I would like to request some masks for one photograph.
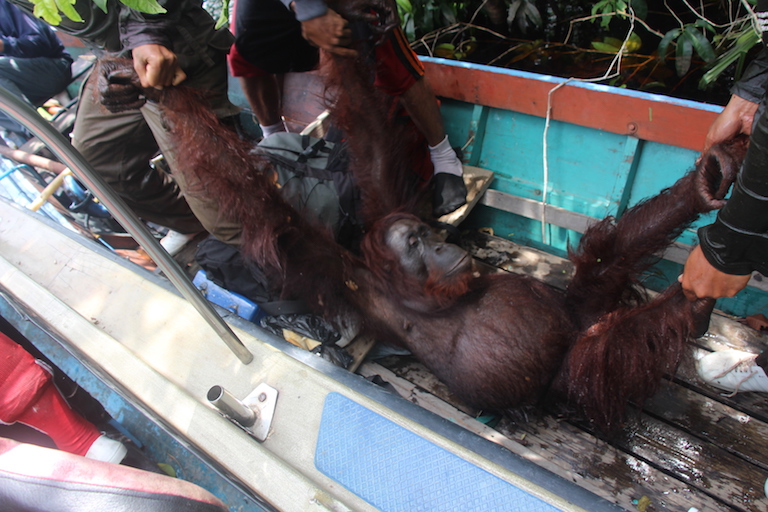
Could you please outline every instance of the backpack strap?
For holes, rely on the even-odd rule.
[[[326,141],[323,139],[318,139],[312,144],[310,144],[310,136],[305,134],[301,136],[301,144],[303,151],[297,156],[297,162],[302,163],[306,163],[311,158],[317,157],[322,151],[329,152],[326,146]]]

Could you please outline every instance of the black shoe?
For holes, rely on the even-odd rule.
[[[466,203],[467,189],[462,176],[459,176],[447,173],[438,173],[433,176],[433,215],[438,218],[454,211]]]

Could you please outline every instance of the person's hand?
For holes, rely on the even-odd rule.
[[[134,48],[132,52],[133,56],[134,69],[139,77],[142,87],[148,88],[163,89],[164,87],[177,85],[186,79],[186,75],[180,67],[178,63],[177,56],[169,49],[161,45],[148,44]]]
[[[346,20],[333,10],[329,9],[324,15],[301,22],[303,37],[312,44],[326,51],[342,56],[349,57],[353,57],[357,55],[356,51],[348,47],[351,43],[351,30]]]
[[[712,145],[729,140],[740,134],[750,135],[754,117],[758,104],[742,98],[736,95],[732,95],[729,102],[710,127],[706,137],[703,152],[706,152]]]
[[[685,264],[683,272],[678,279],[682,286],[683,292],[689,301],[696,301],[697,299],[731,297],[746,287],[752,275],[733,275],[724,273],[713,267],[707,260],[700,247],[696,246],[689,255]]]

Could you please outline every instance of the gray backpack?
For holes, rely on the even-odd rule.
[[[348,171],[348,156],[344,141],[335,143],[330,141],[296,133],[282,132],[271,135],[258,144],[257,151],[269,158],[278,175],[278,181],[284,199],[296,209],[304,218],[327,227],[340,242],[360,229],[358,214],[359,194],[354,184],[353,178]]]

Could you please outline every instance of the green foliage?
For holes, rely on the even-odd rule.
[[[669,45],[674,41],[676,45],[675,58],[675,66],[678,76],[684,76],[690,69],[694,51],[708,64],[713,63],[717,58],[714,48],[706,36],[705,32],[715,33],[714,28],[708,23],[703,20],[698,20],[693,24],[688,24],[681,28],[672,29],[665,34],[658,47],[658,55],[661,60],[665,60]]]
[[[455,24],[458,20],[458,14],[463,7],[465,3],[446,0],[417,0],[413,2],[409,0],[396,0],[402,26],[407,36],[411,40],[418,38],[422,34],[430,32],[446,26]]]
[[[165,13],[166,9],[161,6],[156,0],[119,0],[125,5],[138,11],[150,14],[158,14]]]
[[[202,5],[205,10],[210,14],[212,18],[216,19],[215,27],[217,30],[228,25],[231,9],[230,4],[230,0],[203,0]]]
[[[473,50],[478,49],[475,55],[492,56],[481,62],[549,73],[572,73],[574,69],[589,75],[599,73],[604,57],[578,51],[584,48],[614,55],[623,50],[621,76],[614,78],[616,85],[646,89],[673,88],[687,97],[696,95],[687,85],[693,81],[701,90],[711,86],[726,72],[739,80],[753,47],[761,41],[752,24],[750,8],[756,1],[689,3],[656,2],[652,4],[655,15],[648,19],[648,0],[588,0],[579,2],[530,0],[396,0],[404,30],[411,41],[419,40],[431,54],[453,59],[468,59]],[[534,43],[524,36],[533,29],[539,30],[535,38],[546,42]],[[715,88],[713,94],[706,97],[719,101],[720,88]],[[505,14],[508,33],[501,29]]]
[[[229,21],[229,12],[230,0],[222,0],[221,4],[221,9],[219,13],[215,27],[217,30],[227,25]]]
[[[525,35],[532,26],[537,29],[542,27],[543,22],[542,17],[538,9],[535,4],[535,0],[512,0],[508,9],[507,22],[510,27],[516,24],[519,30]]]
[[[414,17],[414,8],[410,1],[411,0],[396,0],[399,16],[401,21],[401,25],[408,39],[412,41],[416,38],[416,27]]]
[[[607,29],[610,23],[615,16],[621,19],[626,19],[630,6],[636,18],[643,19],[647,16],[648,9],[645,0],[600,0],[593,5],[591,12],[593,23],[599,21],[602,28]]]
[[[727,50],[720,55],[707,72],[703,75],[698,84],[702,90],[714,83],[720,75],[734,63],[738,63],[733,76],[738,80],[741,76],[745,65],[745,61],[748,53],[754,46],[760,42],[760,36],[749,22],[746,27],[734,34],[723,37],[723,39],[732,41]]]
[[[594,49],[602,52],[614,54],[618,53],[624,45],[624,52],[631,53],[637,51],[642,47],[642,40],[634,31],[627,39],[626,43],[622,40],[608,36],[604,37],[601,41],[593,41],[591,44]]]
[[[457,44],[451,43],[442,43],[437,45],[435,49],[435,54],[440,57],[456,60],[462,60],[475,51],[477,47],[477,42],[474,37],[470,37],[469,39],[462,41]]]
[[[77,0],[30,0],[34,5],[34,15],[44,20],[52,25],[59,25],[62,20],[62,15],[73,21],[82,22],[82,19],[74,7]],[[157,0],[121,0],[121,2],[130,7],[139,11],[151,14],[158,14],[166,12],[164,8],[158,4]],[[107,4],[106,0],[92,0],[102,11],[107,12]]]

